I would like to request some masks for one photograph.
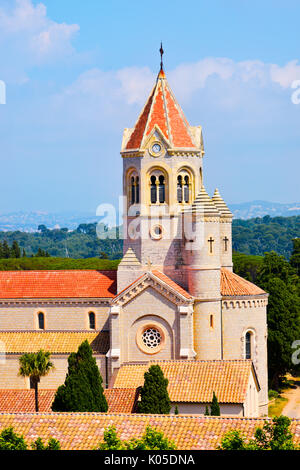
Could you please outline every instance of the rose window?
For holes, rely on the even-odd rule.
[[[160,333],[157,329],[153,328],[148,328],[143,332],[142,336],[142,340],[145,346],[152,349],[157,347],[160,345],[161,341],[162,338]]]

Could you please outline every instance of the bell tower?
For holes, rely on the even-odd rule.
[[[202,186],[202,162],[204,150],[201,126],[190,126],[167,81],[162,60],[163,52],[162,45],[160,49],[161,59],[160,69],[154,86],[134,127],[124,130],[121,152],[123,163],[123,187],[124,205],[123,209],[124,245],[124,257],[130,248],[131,257],[133,252],[139,263],[139,270],[136,264],[131,268],[120,265],[122,273],[118,273],[118,290],[130,282],[134,272],[149,270],[149,264],[170,276],[182,286],[186,286],[186,275],[183,265],[182,215],[183,208],[191,205]]]

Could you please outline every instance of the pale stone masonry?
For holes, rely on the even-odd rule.
[[[125,130],[122,143],[124,214],[124,255],[116,274],[108,271],[0,272],[0,349],[7,354],[0,362],[0,376],[1,388],[29,388],[29,382],[18,376],[18,359],[22,353],[36,350],[41,339],[40,330],[54,333],[51,344],[44,341],[44,347],[52,352],[56,368],[49,376],[42,379],[41,386],[45,389],[55,388],[63,382],[67,368],[68,353],[76,351],[79,344],[73,341],[72,346],[62,351],[60,332],[82,332],[89,339],[91,332],[109,336],[109,342],[100,348],[98,341],[93,350],[105,384],[112,383],[122,365],[134,362],[147,363],[152,359],[159,361],[200,361],[251,360],[257,377],[257,387],[249,382],[245,406],[224,404],[224,413],[230,408],[232,414],[252,416],[267,414],[268,397],[267,356],[267,328],[266,311],[268,294],[233,273],[232,254],[232,215],[217,189],[211,198],[204,188],[202,171],[204,152],[202,128],[189,125],[167,82],[162,69],[134,128]],[[33,343],[20,346],[18,336],[11,336],[7,345],[4,340],[7,331],[30,333]],[[194,405],[182,404],[182,411],[194,412]],[[183,390],[187,385],[181,376]]]

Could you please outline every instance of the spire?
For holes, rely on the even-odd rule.
[[[158,75],[158,79],[161,78],[166,78],[165,73],[163,69],[163,57],[164,51],[162,46],[162,42],[161,41],[161,45],[159,50],[161,58],[160,66],[160,70]]]
[[[221,216],[228,217],[233,217],[233,215],[227,206],[220,194],[217,188],[216,187],[212,200],[218,209],[221,214]]]
[[[142,149],[144,144],[155,127],[160,130],[170,149],[182,149],[194,151],[201,151],[201,144],[197,144],[194,129],[189,124],[184,115],[182,110],[168,84],[163,67],[163,57],[164,51],[161,43],[160,52],[161,57],[160,70],[155,84],[141,113],[134,127],[128,135],[124,150],[129,151],[138,150]]]

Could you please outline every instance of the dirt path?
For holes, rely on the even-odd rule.
[[[299,385],[294,389],[290,389],[282,394],[282,396],[288,399],[288,402],[282,411],[282,414],[289,417],[290,418],[296,418],[300,419],[300,387]]]

